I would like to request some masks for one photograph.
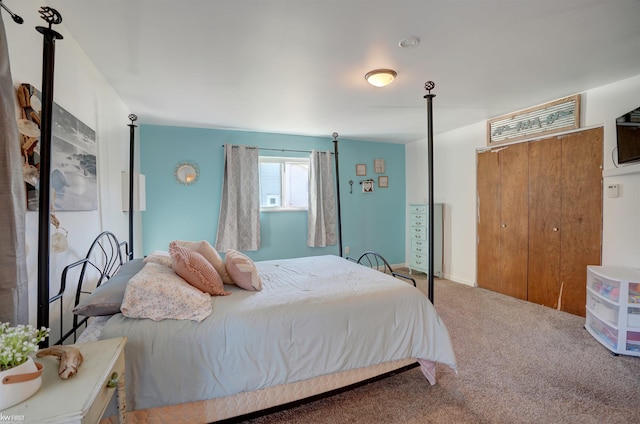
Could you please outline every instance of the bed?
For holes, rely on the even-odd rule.
[[[309,398],[417,364],[425,375],[425,384],[435,384],[435,362],[444,363],[455,369],[455,358],[447,330],[430,301],[414,286],[392,276],[333,255],[254,262],[255,270],[261,278],[261,291],[250,291],[234,285],[223,285],[229,295],[210,297],[185,316],[193,319],[131,318],[120,313],[106,314],[104,310],[87,314],[95,316],[78,341],[125,336],[127,418],[134,422],[212,422],[231,419]],[[123,263],[118,271],[106,277],[99,290],[80,301],[80,306],[90,303],[89,299],[119,284],[132,291],[144,270],[154,269],[166,274],[171,272],[158,263],[135,260]],[[107,422],[117,422],[115,401],[105,414]],[[199,321],[200,307],[205,307],[208,302],[212,311]],[[121,306],[125,311],[126,297]]]

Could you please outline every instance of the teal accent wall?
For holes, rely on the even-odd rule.
[[[224,144],[242,144],[264,148],[306,150],[334,150],[332,137],[314,137],[212,129],[148,125],[140,125],[140,140],[141,173],[146,176],[146,211],[142,212],[142,231],[144,255],[156,250],[167,250],[171,240],[206,240],[215,245],[224,167]],[[405,156],[404,145],[399,144],[358,141],[338,138],[343,245],[350,248],[349,256],[355,257],[367,250],[374,250],[380,253],[392,264],[405,263]],[[321,248],[306,247],[307,231],[307,211],[261,213],[261,247],[258,251],[244,252],[254,260],[264,260],[340,253],[338,245]],[[187,186],[177,183],[174,174],[175,166],[183,160],[198,163],[200,175],[196,184]],[[389,188],[379,188],[373,166],[376,158],[385,159],[385,174],[389,179]],[[301,153],[261,150],[260,155],[306,157],[309,153]],[[376,182],[373,193],[363,193],[360,181],[372,177]],[[356,177],[355,168],[358,163],[367,165],[367,176]],[[348,181],[353,180],[352,194]]]

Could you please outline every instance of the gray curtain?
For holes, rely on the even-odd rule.
[[[258,148],[245,146],[234,146],[228,144],[224,145],[225,153],[225,160],[222,195],[216,242],[216,249],[220,251],[231,249],[242,251],[251,251],[258,250],[260,246],[260,215],[259,180],[259,155]]]
[[[337,244],[336,220],[337,206],[334,185],[333,173],[331,164],[332,158],[330,151],[320,152],[313,150],[310,155],[309,178],[308,231],[307,245],[310,247],[323,247]]]
[[[0,17],[0,164],[0,204],[4,206],[0,216],[0,322],[9,322],[13,325],[28,323],[28,283],[26,267],[25,246],[25,186],[22,175],[22,163],[15,111],[15,92],[12,81],[6,34],[1,14]]]

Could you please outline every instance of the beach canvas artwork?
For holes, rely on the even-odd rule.
[[[52,110],[51,165],[51,177],[50,182],[52,210],[57,211],[78,211],[97,210],[97,174],[96,170],[97,148],[95,132],[77,118],[54,102]],[[38,210],[40,147],[40,115],[41,111],[40,92],[28,84],[22,84],[18,89],[18,101],[21,111],[21,116],[18,121],[23,159],[23,174],[27,189],[27,210]]]

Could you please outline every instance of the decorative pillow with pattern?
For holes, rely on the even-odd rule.
[[[211,296],[192,286],[180,277],[171,269],[157,263],[147,263],[143,269],[130,279],[125,292],[124,299],[120,310],[124,316],[132,318],[146,318],[156,321],[168,319],[202,321],[212,313],[212,303]]]
[[[172,261],[172,267],[175,272],[190,284],[204,292],[214,296],[224,296],[232,293],[224,291],[224,285],[220,276],[212,265],[206,260],[204,256],[197,252],[187,248],[179,246],[176,242],[172,242],[169,247],[169,251]]]
[[[184,247],[197,252],[206,258],[209,263],[213,266],[220,276],[224,284],[235,284],[226,269],[225,263],[219,254],[215,249],[208,241],[204,240],[194,242],[190,241],[176,240],[175,243],[182,247]]]
[[[253,291],[260,291],[262,288],[262,282],[254,263],[249,257],[235,250],[231,249],[227,250],[225,259],[226,269],[236,285],[246,290]]]

